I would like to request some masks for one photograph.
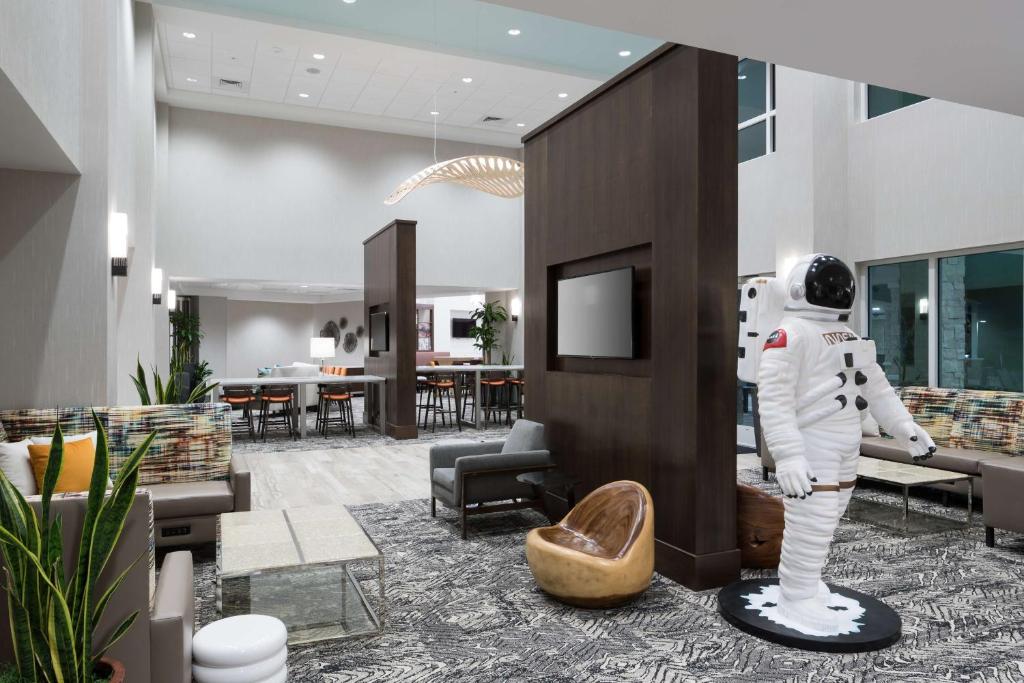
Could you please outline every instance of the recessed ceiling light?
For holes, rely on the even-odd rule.
[[[512,28],[507,31],[508,35],[513,36],[518,36],[522,33],[519,29],[515,28]]]
[[[440,115],[440,112],[436,111],[432,111],[431,110],[430,115],[435,117]]]
[[[468,77],[464,77],[460,80],[465,83],[468,84],[472,82],[474,78],[466,76]]]
[[[344,0],[342,1],[346,4],[353,4],[357,1],[355,0]]]
[[[563,99],[564,99],[568,97],[568,93],[563,93],[558,93],[558,98]]]
[[[196,38],[196,34],[193,32],[189,32],[187,31],[182,33],[182,36],[186,38],[187,39],[192,39]]]
[[[195,78],[191,77],[187,77],[186,80],[187,82],[192,83],[196,83],[199,81]]]
[[[742,75],[738,75],[738,80],[744,80],[748,77],[744,74],[740,74]]]
[[[321,53],[315,53],[312,55],[315,60],[323,60],[325,59],[325,55]]]
[[[622,50],[617,53],[621,57],[627,57],[631,56],[632,52],[629,50]]]
[[[302,98],[309,98],[309,94],[307,93],[299,93],[299,97]]]
[[[310,286],[308,285],[300,285],[300,288],[307,288]]]
[[[525,127],[525,123],[517,123],[516,126],[519,127]]]

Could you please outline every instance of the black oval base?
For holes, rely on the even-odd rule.
[[[856,633],[832,636],[811,636],[781,625],[761,616],[757,610],[747,608],[750,602],[742,596],[754,593],[760,593],[764,587],[778,584],[778,578],[742,580],[732,583],[721,590],[718,595],[720,612],[731,624],[745,632],[768,641],[795,648],[811,651],[846,653],[869,651],[883,649],[897,642],[901,636],[901,619],[895,611],[873,597],[847,588],[828,584],[830,591],[858,601],[866,612],[860,620],[865,625]]]

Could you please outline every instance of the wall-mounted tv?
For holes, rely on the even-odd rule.
[[[476,326],[476,322],[470,318],[454,317],[451,320],[451,337],[461,339],[472,338],[472,329]]]
[[[389,350],[389,341],[388,316],[386,310],[381,312],[371,313],[369,317],[369,331],[370,343],[369,350],[372,352],[385,352]]]
[[[634,358],[634,267],[630,267],[559,280],[557,284],[557,355],[562,356],[594,358]]]

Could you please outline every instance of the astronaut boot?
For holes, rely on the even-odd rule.
[[[829,635],[838,634],[842,615],[829,608],[831,593],[821,580],[821,573],[836,524],[838,496],[835,492],[820,491],[804,499],[785,499],[785,527],[779,573],[780,581],[779,614],[798,630],[813,635]]]

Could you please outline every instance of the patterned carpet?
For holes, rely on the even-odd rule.
[[[872,594],[896,609],[903,617],[903,640],[887,650],[857,655],[817,654],[772,646],[731,628],[717,613],[716,591],[692,592],[657,575],[645,596],[625,608],[592,611],[575,609],[549,599],[534,586],[523,552],[524,533],[545,520],[531,511],[476,517],[468,541],[459,541],[452,511],[431,520],[426,500],[350,508],[386,554],[388,622],[383,636],[293,648],[290,655],[290,682],[403,681],[761,681],[1024,681],[1024,536],[999,533],[999,548],[986,549],[980,526],[910,536],[863,523],[844,521],[840,526],[826,573],[829,580]],[[202,625],[213,619],[214,563],[207,556],[197,561],[197,617]],[[883,489],[858,489],[858,499],[896,505],[898,496]],[[942,512],[939,503],[915,499],[914,509]],[[740,479],[760,484],[759,472],[743,469]],[[953,507],[945,514],[963,520],[963,508]]]

